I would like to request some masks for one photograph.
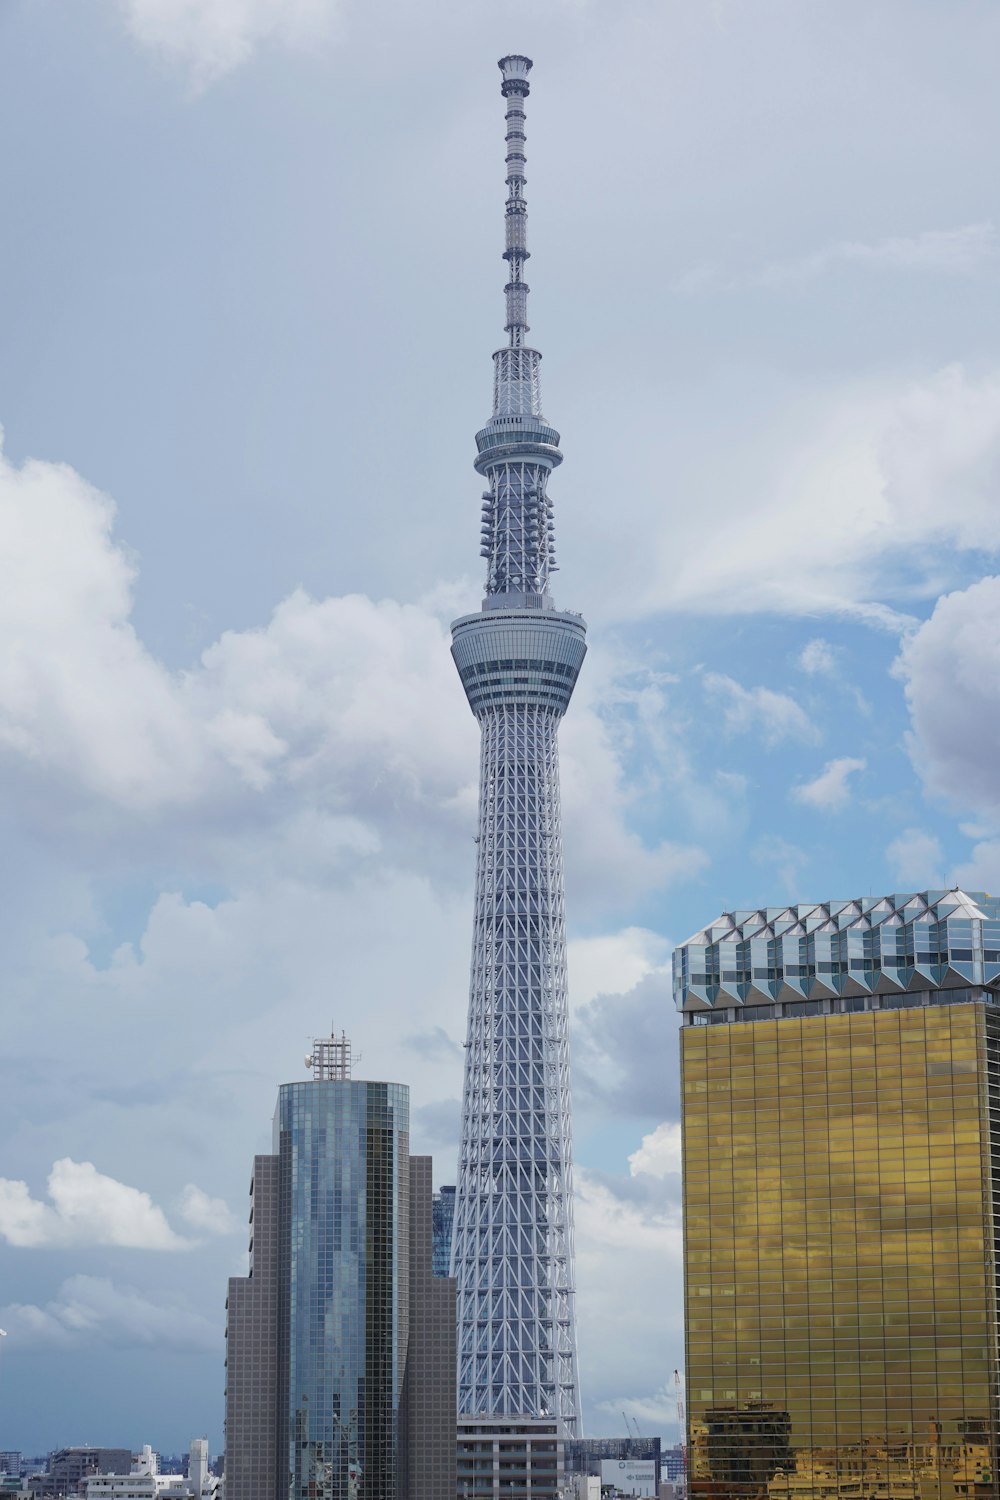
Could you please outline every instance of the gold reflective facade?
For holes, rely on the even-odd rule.
[[[993,1006],[979,1002],[713,1025],[685,1025],[682,1031],[687,1372],[690,1494],[703,1500],[948,1500],[1000,1495],[996,1465],[998,1405],[996,1241],[993,1167],[1000,1199],[1000,1019]]]

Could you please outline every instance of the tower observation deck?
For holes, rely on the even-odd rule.
[[[547,493],[548,476],[562,462],[558,434],[541,415],[539,353],[527,344],[525,113],[531,60],[513,54],[500,60],[506,112],[506,344],[494,354],[493,412],[477,438],[476,470],[485,480],[481,535],[487,576],[482,611],[453,622],[452,653],[482,736],[473,949],[452,1266],[458,1293],[459,1412],[461,1417],[538,1419],[556,1426],[561,1437],[577,1435],[579,1418],[576,1342],[565,917],[557,733],[586,652],[583,618],[556,609],[549,589],[555,562],[553,507]]]

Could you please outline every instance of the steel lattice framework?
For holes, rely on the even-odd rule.
[[[452,1257],[458,1288],[460,1415],[556,1419],[567,1437],[577,1434],[579,1415],[574,1303],[570,1078],[567,1026],[566,949],[557,733],[586,651],[582,617],[555,609],[548,587],[555,565],[552,505],[545,492],[549,474],[561,461],[559,434],[541,416],[538,351],[525,346],[527,320],[524,108],[531,60],[513,55],[501,60],[507,126],[506,289],[508,345],[495,353],[493,416],[477,437],[477,470],[489,484],[483,499],[482,552],[488,565],[483,611],[454,622],[452,652],[482,733],[480,796],[474,930],[461,1140]]]

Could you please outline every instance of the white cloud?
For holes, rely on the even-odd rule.
[[[1000,891],[1000,839],[993,838],[979,841],[975,844],[968,860],[956,866],[952,881],[967,891],[984,891],[996,894]]]
[[[647,548],[641,574],[647,586],[632,590],[631,609],[638,615],[661,607],[703,614],[766,613],[850,616],[897,633],[913,625],[912,601],[936,596],[955,579],[960,551],[981,552],[1000,547],[1000,508],[995,504],[1000,472],[1000,374],[974,376],[953,365],[925,379],[904,385],[870,383],[829,395],[805,398],[752,442],[759,487],[749,497],[720,453],[686,479],[691,503],[671,513],[666,532],[649,516],[649,535],[660,538],[658,553]],[[718,512],[718,523],[706,529],[701,516],[708,505]],[[723,496],[730,491],[739,497],[729,506]]]
[[[793,800],[803,805],[826,811],[837,811],[847,806],[851,798],[850,777],[865,770],[867,763],[864,759],[853,757],[840,757],[827,762],[822,771],[812,780],[793,787],[790,794]]]
[[[681,1429],[678,1417],[676,1388],[672,1386],[664,1386],[646,1396],[617,1396],[605,1399],[597,1403],[597,1409],[606,1413],[613,1422],[624,1412],[639,1425],[641,1431],[659,1431],[677,1429],[676,1436],[672,1441],[684,1441],[685,1435]]]
[[[10,1244],[22,1247],[81,1245],[102,1245],[142,1249],[169,1250],[188,1248],[189,1243],[172,1231],[161,1209],[156,1206],[148,1194],[98,1172],[92,1163],[63,1158],[55,1162],[48,1179],[49,1204],[33,1199],[25,1181],[0,1178],[0,1235]]]
[[[569,964],[572,977],[572,999],[575,1007],[583,1007],[599,996],[623,994],[631,990],[648,975],[655,972],[669,974],[672,948],[668,940],[652,930],[629,926],[619,932],[574,940],[569,944]]]
[[[205,84],[243,64],[260,44],[272,41],[300,49],[328,37],[339,8],[339,0],[120,0],[127,28],[139,43],[188,68],[197,83]]]
[[[886,855],[893,879],[900,889],[936,889],[942,886],[944,878],[942,874],[943,852],[939,839],[916,828],[909,828],[891,841],[886,850]]]
[[[632,927],[616,933],[571,942],[569,952],[570,994],[573,1010],[574,1096],[581,1117],[591,1111],[601,1114],[660,1117],[678,1104],[675,1059],[678,1018],[672,1000],[671,945],[668,939],[647,929]]]
[[[939,599],[931,616],[904,644],[896,669],[904,682],[911,719],[910,753],[931,794],[992,823],[1000,818],[1000,766],[995,749],[1000,740],[1000,577],[993,576]]]
[[[840,241],[799,258],[775,262],[759,271],[736,279],[732,285],[782,286],[813,279],[843,265],[853,265],[878,271],[970,275],[996,258],[1000,241],[994,226],[989,222],[969,224],[946,230],[924,231],[913,236],[887,237],[873,242]]]
[[[640,1148],[628,1156],[630,1173],[633,1177],[643,1173],[661,1179],[670,1174],[679,1174],[681,1170],[681,1122],[666,1121],[659,1124],[653,1132],[644,1136]]]
[[[0,762],[60,807],[63,837],[78,820],[93,858],[92,816],[120,814],[120,837],[142,837],[147,861],[157,839],[197,841],[217,858],[222,840],[238,837],[250,854],[296,868],[326,866],[379,852],[427,870],[443,843],[453,869],[455,844],[474,826],[477,729],[458,685],[443,624],[428,608],[355,595],[315,600],[298,590],[277,606],[266,626],[224,633],[188,671],[170,672],[146,649],[130,622],[135,566],[112,534],[114,506],[67,467],[34,461],[17,468],[0,457],[0,637],[10,644],[0,660]],[[613,719],[592,687],[585,686],[562,733],[562,779],[566,840],[578,901],[613,890],[621,901],[705,868],[702,850],[668,841],[649,847],[630,825],[634,795],[627,790]],[[614,706],[616,664],[597,675]]]
[[[18,470],[0,455],[0,630],[6,646],[0,658],[0,747],[35,766],[107,793],[133,808],[173,795],[198,778],[204,756],[192,723],[179,709],[176,685],[142,647],[128,621],[134,568],[124,551],[109,542],[115,510],[110,502],[64,465],[30,461]]]
[[[212,1235],[222,1235],[238,1232],[243,1228],[224,1199],[210,1196],[190,1182],[184,1188],[178,1204],[178,1213],[192,1229],[200,1233]]]
[[[814,638],[807,643],[799,655],[798,664],[801,670],[810,675],[832,676],[836,674],[837,668],[835,653],[829,642],[821,638]]]
[[[768,834],[759,838],[751,849],[752,857],[757,864],[774,867],[783,888],[785,900],[789,902],[803,899],[801,885],[803,872],[810,864],[810,856],[805,850],[777,834]]]
[[[578,1306],[587,1310],[580,1338],[581,1382],[585,1390],[602,1393],[622,1389],[655,1391],[662,1380],[662,1368],[683,1365],[682,1226],[679,1196],[654,1202],[629,1191],[643,1187],[643,1179],[604,1179],[597,1173],[577,1170],[576,1223]]]
[[[776,288],[801,285],[846,265],[879,271],[964,276],[972,275],[997,259],[1000,237],[992,222],[979,222],[942,230],[927,230],[911,236],[891,236],[872,241],[841,240],[801,256],[774,261],[758,269],[727,274],[717,265],[696,265],[673,280],[671,289],[681,295],[694,295],[721,290],[736,291],[748,288]]]
[[[184,1305],[158,1302],[129,1287],[119,1287],[107,1279],[77,1274],[64,1282],[55,1298],[41,1305],[12,1302],[0,1310],[0,1318],[10,1337],[4,1353],[36,1352],[49,1346],[59,1349],[105,1344],[120,1348],[152,1346],[176,1351],[219,1352],[222,1346],[222,1328]]]
[[[748,689],[726,674],[710,672],[704,674],[703,681],[706,691],[721,701],[725,727],[731,733],[758,732],[766,746],[772,747],[786,739],[814,742],[819,738],[818,731],[801,707],[789,696],[761,686]]]

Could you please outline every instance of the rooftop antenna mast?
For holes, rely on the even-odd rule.
[[[313,1038],[311,1052],[305,1056],[305,1064],[312,1069],[313,1077],[315,1081],[348,1081],[351,1077],[351,1044],[344,1031],[337,1037],[333,1030],[328,1038]]]

